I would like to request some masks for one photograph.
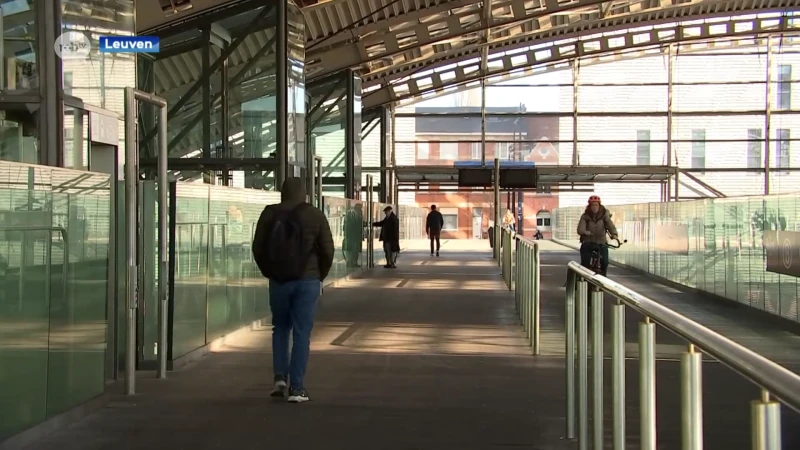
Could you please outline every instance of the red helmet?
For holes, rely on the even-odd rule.
[[[600,197],[596,195],[593,195],[589,197],[588,203],[590,204],[594,202],[601,203],[601,201]]]

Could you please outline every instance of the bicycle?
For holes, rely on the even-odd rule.
[[[588,268],[594,272],[603,276],[607,276],[607,271],[602,271],[603,264],[601,248],[603,246],[614,249],[619,249],[627,240],[620,241],[617,237],[611,241],[617,241],[617,246],[610,243],[602,244],[590,243],[590,258]]]

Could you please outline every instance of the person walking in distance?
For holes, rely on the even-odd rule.
[[[384,208],[385,217],[380,221],[372,223],[373,226],[381,228],[379,240],[383,242],[383,247],[387,264],[383,268],[396,268],[396,263],[397,255],[400,251],[399,238],[399,219],[394,213],[391,206]]]
[[[252,247],[254,259],[262,274],[269,279],[269,299],[272,316],[273,332],[272,342],[273,356],[274,387],[271,397],[285,397],[288,389],[288,402],[297,403],[308,401],[309,397],[304,385],[304,378],[310,350],[310,340],[317,304],[323,281],[331,270],[334,254],[334,246],[331,229],[323,212],[306,202],[305,183],[301,178],[286,178],[282,186],[280,204],[266,206],[258,221]],[[289,356],[289,335],[291,331],[294,342]]]
[[[440,251],[440,238],[441,230],[443,229],[444,221],[442,214],[437,210],[436,205],[431,205],[431,210],[427,216],[426,221],[426,233],[430,240],[431,257],[434,255],[434,240],[435,242],[435,253],[438,258]]]

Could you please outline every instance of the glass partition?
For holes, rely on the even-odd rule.
[[[0,439],[17,433],[103,393],[105,385],[107,279],[111,215],[108,176],[67,170],[0,162],[0,368]]]
[[[608,207],[622,238],[629,241],[619,249],[609,251],[611,260],[658,276],[677,283],[722,297],[796,321],[800,321],[798,310],[798,281],[796,277],[766,271],[765,232],[776,230],[792,233],[800,231],[800,194],[713,199],[679,202],[620,205]],[[576,229],[583,207],[557,208],[553,213],[554,238],[575,247],[579,246]]]

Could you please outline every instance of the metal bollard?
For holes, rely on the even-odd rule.
[[[688,351],[681,356],[681,407],[682,429],[682,450],[702,450],[703,442],[702,385],[702,354],[695,351],[694,345],[690,344]]]
[[[566,337],[565,341],[566,369],[566,399],[567,403],[566,408],[567,413],[566,434],[567,439],[575,439],[575,334],[575,321],[576,283],[576,276],[573,271],[568,270],[567,277],[565,305],[565,323]]]
[[[762,391],[762,399],[752,402],[751,406],[752,424],[752,446],[753,450],[782,450],[780,403],[770,400],[770,394],[766,391]]]
[[[604,422],[603,405],[603,374],[604,364],[603,351],[604,338],[603,325],[603,292],[593,289],[591,293],[592,323],[592,398],[593,449],[602,449],[604,446],[603,426]]]
[[[589,446],[588,437],[588,338],[587,315],[588,303],[587,299],[588,289],[587,282],[581,279],[577,284],[577,340],[578,364],[578,450],[588,450]]]
[[[534,290],[532,298],[533,302],[532,312],[533,316],[532,320],[533,324],[533,333],[532,342],[534,355],[540,355],[541,351],[540,338],[540,317],[541,313],[540,306],[540,291],[541,287],[540,282],[540,253],[538,244],[534,244],[531,250],[533,257],[533,270]]]
[[[639,325],[639,367],[640,389],[640,422],[641,450],[656,450],[656,383],[655,360],[655,324],[647,320]]]
[[[612,416],[613,433],[612,434],[612,446],[613,450],[625,450],[626,446],[625,379],[625,306],[617,300],[617,303],[612,306]]]

